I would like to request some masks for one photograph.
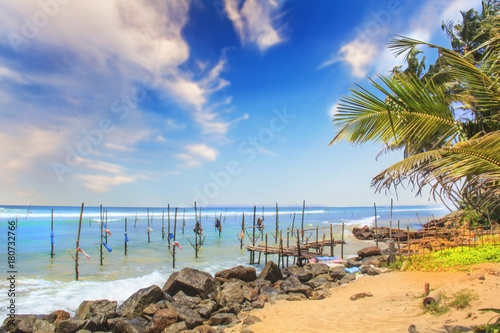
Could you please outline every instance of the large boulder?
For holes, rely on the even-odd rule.
[[[329,269],[329,266],[323,263],[316,263],[312,265],[311,266],[311,271],[313,275],[313,277],[315,277],[319,275],[328,273]]]
[[[328,275],[330,274],[322,274],[315,277],[315,278],[307,282],[306,284],[310,286],[314,289],[315,289],[323,285],[328,282],[332,281],[332,278]]]
[[[215,311],[217,304],[215,301],[209,299],[205,299],[207,300],[204,300],[198,305],[193,309],[198,312],[203,318],[207,318],[208,319],[210,315],[213,311]]]
[[[172,273],[162,289],[162,290],[172,296],[174,296],[180,291],[189,296],[198,296],[204,299],[215,299],[220,288],[219,282],[208,273],[190,268],[185,268],[180,271]]]
[[[377,246],[370,246],[372,247],[367,247],[362,249],[357,252],[358,256],[363,258],[373,256],[382,254],[381,253],[381,251],[379,247]]]
[[[272,296],[276,296],[284,293],[282,292],[284,291],[276,289],[270,286],[264,286],[260,288],[260,294],[263,295]]]
[[[229,308],[236,304],[242,304],[244,300],[244,290],[243,288],[247,286],[243,281],[237,280],[231,280],[233,281],[226,282],[223,286],[217,297],[217,303],[220,307],[224,307]]]
[[[87,328],[88,321],[69,318],[69,319],[58,321],[54,323],[55,327],[55,332],[58,333],[75,333],[79,330]]]
[[[146,325],[147,321],[142,319],[143,318],[125,319],[121,318],[116,321],[113,330],[114,333],[146,333]]]
[[[189,309],[179,304],[175,303],[169,303],[167,308],[174,310],[178,317],[178,321],[182,321],[185,322],[188,329],[192,329],[197,326],[199,326],[203,324],[203,320],[201,316],[200,316],[198,312],[191,309]]]
[[[247,282],[255,281],[257,279],[256,270],[254,267],[245,267],[241,265],[236,267],[235,267],[218,272],[215,275],[216,278],[221,278],[227,280],[229,280],[233,278],[241,280]]]
[[[34,325],[37,320],[37,319],[34,315],[30,315],[25,318],[18,324],[16,329],[15,332],[24,333],[32,333],[34,328]]]
[[[278,265],[277,265],[272,261],[268,261],[262,271],[260,272],[259,277],[260,278],[267,280],[274,284],[274,283],[283,278],[282,272],[281,271]]]
[[[305,295],[307,297],[309,297],[312,291],[311,287],[301,283],[299,279],[293,276],[288,278],[287,278],[280,286],[283,291],[288,294],[293,293],[297,293]]]
[[[209,322],[208,320],[209,325],[214,326],[224,325],[228,325],[230,324],[237,319],[236,315],[231,313],[217,313],[212,316],[211,316]]]
[[[361,266],[361,272],[362,274],[366,274],[372,276],[378,275],[381,274],[381,271],[378,269],[370,265],[363,265],[365,266]]]
[[[158,302],[166,298],[161,288],[155,285],[149,286],[151,287],[141,289],[132,295],[122,304],[117,308],[116,312],[120,317],[133,318],[140,317],[142,314],[144,309],[150,305]]]
[[[95,301],[83,301],[77,310],[74,318],[84,320],[90,320],[94,322],[98,330],[103,331],[107,331],[107,320],[116,316],[117,301],[101,300],[97,300]]]
[[[172,300],[175,302],[184,306],[191,309],[195,307],[199,304],[201,303],[202,299],[198,296],[189,296],[187,295],[181,290],[174,296]]]
[[[154,314],[153,318],[147,328],[147,333],[162,333],[165,328],[177,322],[178,316],[175,310],[171,309],[160,309]]]
[[[345,266],[341,265],[337,266],[335,266],[330,269],[329,272],[329,276],[336,281],[341,280],[347,273],[345,270]]]
[[[305,270],[297,274],[293,275],[294,277],[298,278],[300,282],[305,283],[312,279],[313,278],[313,274],[312,272],[308,270]]]

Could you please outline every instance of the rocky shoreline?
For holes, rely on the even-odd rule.
[[[281,269],[270,260],[258,276],[254,267],[239,266],[218,272],[213,276],[209,273],[190,268],[185,268],[170,275],[163,287],[155,285],[137,291],[119,306],[116,301],[105,300],[83,301],[72,318],[68,312],[60,310],[47,315],[17,315],[14,319],[6,318],[0,332],[31,333],[43,333],[47,332],[70,333],[107,332],[132,333],[220,332],[239,323],[245,324],[242,332],[252,332],[251,325],[261,319],[246,314],[253,309],[264,308],[266,304],[282,300],[295,301],[309,299],[314,301],[330,296],[330,289],[356,280],[355,272],[359,274],[377,275],[387,270],[377,268],[387,260],[387,256],[381,254],[380,248],[373,246],[358,251],[358,257],[344,261],[337,258],[320,257],[319,262],[311,262],[302,267],[294,265]]]

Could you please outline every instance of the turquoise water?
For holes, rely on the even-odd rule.
[[[212,273],[241,264],[247,265],[249,258],[245,248],[240,249],[239,237],[244,212],[246,228],[253,225],[254,207],[202,208],[200,220],[204,229],[205,239],[196,259],[194,249],[190,244],[189,239],[194,242],[194,237],[195,214],[193,208],[179,208],[175,220],[175,208],[157,208],[149,208],[149,225],[152,230],[148,243],[148,208],[130,208],[104,207],[107,212],[107,228],[112,235],[108,236],[107,245],[112,248],[112,252],[104,251],[104,264],[100,265],[98,249],[101,235],[99,207],[84,207],[79,246],[90,256],[89,260],[81,254],[79,262],[80,281],[75,281],[75,264],[67,249],[75,250],[81,207],[0,206],[0,243],[7,244],[8,221],[17,221],[16,238],[16,295],[17,313],[47,313],[59,309],[74,312],[82,300],[105,298],[122,302],[138,289],[155,284],[162,286],[172,272],[188,266]],[[325,227],[333,226],[335,239],[341,239],[341,227],[344,222],[347,245],[344,250],[345,257],[352,256],[361,248],[371,244],[353,239],[350,232],[354,225],[374,225],[374,207],[306,207],[304,214],[304,228]],[[394,206],[392,215],[393,227],[400,221],[402,229],[409,225],[415,229],[432,217],[441,217],[448,212],[442,208],[434,206]],[[300,228],[302,221],[302,207],[279,207],[278,225],[286,240],[286,228]],[[264,217],[265,230],[270,244],[275,242],[273,234],[276,228],[276,207],[256,207],[256,217]],[[176,269],[169,251],[167,238],[162,239],[162,223],[167,234],[170,216],[170,232],[174,234],[174,224],[176,224],[176,239],[184,249],[176,249]],[[389,225],[391,207],[377,207],[377,225]],[[9,300],[7,296],[8,283],[2,278],[0,284],[0,304],[6,304]],[[54,234],[54,258],[50,257],[51,208],[54,212],[53,224]],[[124,255],[125,236],[123,231],[127,217],[128,253]],[[216,217],[222,220],[222,234],[215,230],[214,223]],[[7,248],[6,244],[1,254],[7,275]],[[245,234],[244,244],[250,243],[249,237]],[[263,260],[256,266],[259,271],[263,265]],[[341,250],[337,246],[335,254],[339,255]],[[315,238],[315,232],[305,235]],[[278,260],[270,256],[270,260]]]

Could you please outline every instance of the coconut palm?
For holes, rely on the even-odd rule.
[[[351,95],[343,97],[339,104],[338,112],[334,118],[334,126],[337,131],[332,143],[343,140],[358,144],[371,141],[384,143],[389,150],[404,149],[404,160],[388,168],[373,178],[372,186],[378,191],[405,184],[413,185],[419,192],[426,185],[431,185],[431,194],[457,202],[462,201],[479,204],[484,203],[483,197],[500,203],[500,91],[499,75],[500,71],[500,19],[496,11],[485,13],[483,8],[481,27],[474,27],[476,36],[467,34],[468,46],[458,50],[452,50],[409,38],[401,37],[391,42],[390,47],[396,55],[407,54],[407,59],[415,58],[417,48],[423,46],[438,50],[439,56],[431,76],[410,70],[405,72],[398,71],[391,76],[378,76],[382,84],[371,79],[371,84],[379,93],[374,93],[358,85],[351,90]],[[417,62],[413,62],[414,70],[423,67]],[[472,19],[468,11],[466,17]]]

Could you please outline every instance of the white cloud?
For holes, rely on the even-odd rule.
[[[341,48],[339,52],[340,54],[340,60],[350,65],[351,69],[351,74],[356,77],[363,77],[367,75],[371,67],[376,60],[376,57],[379,50],[379,46],[375,43],[367,42],[364,43],[357,40],[354,40]]]
[[[124,152],[132,152],[137,150],[134,148],[119,144],[115,143],[108,142],[104,144],[105,147],[111,150],[119,151]]]
[[[187,151],[193,155],[196,156],[200,157],[203,159],[211,161],[215,161],[218,154],[218,152],[216,149],[205,144],[192,144],[194,145],[190,145],[186,146]]]
[[[131,176],[119,175],[112,176],[106,175],[95,175],[91,174],[89,175],[76,175],[75,178],[84,182],[84,186],[93,191],[99,193],[105,193],[109,191],[111,187],[113,187],[128,183],[134,183],[138,177]]]
[[[279,16],[280,6],[276,1],[256,0],[224,0],[226,13],[228,17],[233,23],[235,29],[240,38],[241,42],[245,44],[249,42],[254,43],[263,51],[270,47],[284,41],[283,37],[275,26],[273,17]]]
[[[203,166],[203,161],[215,161],[218,155],[218,150],[205,144],[193,144],[184,146],[185,152],[173,155],[175,157],[184,161],[184,164],[181,165],[181,167],[186,168],[195,168]]]
[[[338,112],[338,103],[334,103],[328,111],[328,114],[329,118],[333,118]]]

